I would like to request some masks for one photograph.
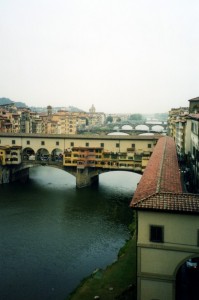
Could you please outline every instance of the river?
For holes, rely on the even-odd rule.
[[[129,204],[141,175],[128,172],[111,172],[100,175],[98,186],[81,189],[76,189],[74,177],[63,171],[48,167],[37,167],[30,170],[30,179],[27,184],[15,183],[0,186],[0,300],[7,300],[48,300],[64,300],[71,291],[79,284],[82,279],[90,274],[97,268],[104,268],[117,259],[117,253],[129,237],[128,225],[132,222],[132,212],[129,208]]]

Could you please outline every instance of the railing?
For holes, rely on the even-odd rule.
[[[39,165],[38,164],[42,165],[46,164],[44,165],[63,165],[63,160],[56,160],[58,161],[50,160],[37,160],[39,159],[32,160],[24,159],[23,158],[22,163],[27,164]]]

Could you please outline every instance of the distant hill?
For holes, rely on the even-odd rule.
[[[24,102],[20,102],[16,101],[18,102],[9,99],[9,98],[2,97],[1,99],[0,97],[0,105],[15,104],[16,107],[28,107]],[[55,112],[59,110],[64,109],[71,112],[82,112],[84,111],[76,107],[72,106],[67,106],[69,107],[53,107],[53,111]],[[31,110],[39,112],[43,112],[47,110],[47,107],[35,107],[34,106],[30,107]]]
[[[68,111],[75,112],[84,112],[84,111],[78,108],[73,106],[70,106],[66,108]]]
[[[3,98],[5,97],[1,98],[0,99],[0,105],[15,104],[16,107],[27,107],[27,105],[23,102],[13,101],[8,98]]]
[[[53,113],[54,113],[60,110],[65,110],[71,112],[84,112],[84,111],[78,108],[73,106],[63,107],[64,106],[60,107],[56,107],[52,106],[52,109]],[[32,111],[39,112],[45,112],[47,111],[47,107],[35,107],[31,106],[30,108]]]

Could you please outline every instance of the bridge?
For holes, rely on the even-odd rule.
[[[0,133],[0,184],[7,183],[20,179],[24,180],[28,178],[29,168],[40,165],[47,165],[61,169],[68,172],[76,177],[76,184],[78,188],[90,185],[98,179],[99,174],[113,170],[125,170],[139,173],[143,173],[155,146],[160,136],[130,136],[82,135],[54,135],[36,134]]]
[[[102,132],[105,134],[109,134],[115,132],[121,132],[126,133],[132,135],[138,135],[144,133],[152,133],[156,134],[162,132],[167,132],[168,127],[167,122],[159,121],[138,121],[128,120],[128,121],[108,124],[105,128],[93,127],[89,129],[89,132],[97,133],[101,134]],[[81,133],[88,132],[87,129],[83,129],[85,130],[80,130],[79,133]]]
[[[129,125],[133,127],[134,130],[137,127],[135,126],[143,125],[147,125],[151,131],[153,126],[157,126],[157,125],[161,126],[166,130],[168,125],[167,122],[168,121],[154,120],[133,120],[127,119],[129,120],[118,122],[110,123],[109,125],[115,126],[116,125],[122,128],[122,126]]]
[[[167,123],[162,122],[148,121],[142,121],[138,122],[134,121],[130,121],[126,124],[124,124],[119,126],[119,130],[124,132],[128,132],[129,130],[134,132],[157,132],[161,131],[158,129],[160,128],[162,132],[163,131],[166,132],[167,128]],[[129,126],[132,127],[132,130],[130,129],[131,128],[127,129]]]

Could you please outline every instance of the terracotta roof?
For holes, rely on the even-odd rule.
[[[189,116],[190,118],[199,119],[199,113],[195,113],[197,114],[189,114]]]
[[[183,193],[179,194],[169,193],[157,193],[139,201],[137,203],[133,204],[133,207],[136,208],[144,210],[151,210],[172,212],[189,213],[194,213],[199,214],[199,195],[195,194],[187,194]]]
[[[172,137],[163,137],[159,139],[159,140],[155,148],[136,190],[131,203],[130,206],[136,209],[159,210],[167,211],[199,213],[199,195],[189,194],[183,193],[176,151],[175,143]]]

